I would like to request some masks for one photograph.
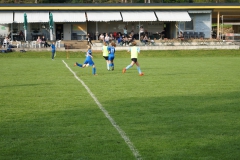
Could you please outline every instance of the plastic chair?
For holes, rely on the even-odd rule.
[[[32,41],[30,45],[32,49],[33,48],[35,47],[36,49],[37,43],[36,41]]]
[[[21,45],[21,41],[17,41],[16,39],[16,44],[17,48],[20,48],[22,44]]]

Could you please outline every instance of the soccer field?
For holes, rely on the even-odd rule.
[[[35,52],[0,54],[0,151],[0,160],[14,159],[25,160],[92,160],[98,159],[121,160],[144,159],[148,160],[199,159],[209,160],[226,159],[238,159],[240,155],[240,63],[240,52],[235,50],[217,50],[215,51],[142,51],[138,59],[145,76],[139,76],[135,66],[123,74],[121,70],[130,63],[130,55],[123,51],[117,51],[115,61],[115,71],[107,71],[106,64],[100,53],[93,53],[94,60],[97,70],[97,76],[93,76],[91,67],[85,68],[73,67],[76,61],[82,63],[84,59],[84,53],[70,53],[70,59],[66,58],[66,52],[58,52],[55,60],[51,61],[51,53],[43,52]]]

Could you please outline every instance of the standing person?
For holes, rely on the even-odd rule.
[[[131,52],[131,61],[132,61],[130,65],[129,65],[125,68],[123,68],[122,72],[124,73],[135,64],[137,65],[137,69],[140,76],[141,76],[145,75],[141,72],[140,66],[138,60],[137,62],[138,55],[140,52],[140,48],[138,47],[136,47],[136,43],[135,41],[132,43],[133,47],[129,48],[128,52]]]
[[[123,29],[124,36],[127,36],[128,32],[127,30],[127,26],[126,25]]]
[[[53,61],[56,53],[56,49],[55,44],[53,41],[51,45],[52,51],[52,59]]]
[[[19,34],[19,38],[20,42],[22,40],[24,40],[24,35],[22,31],[23,30],[20,30]],[[25,39],[25,41],[26,41],[26,40]]]
[[[111,67],[113,71],[114,69],[114,61],[113,63],[115,56],[115,49],[116,45],[115,42],[111,42],[111,46],[108,47],[109,56],[108,57],[109,65],[109,69]]]
[[[110,36],[109,38],[108,33],[107,34],[106,32],[105,41],[107,44],[108,46],[109,44]]]
[[[88,46],[88,49],[86,53],[86,58],[83,64],[79,64],[77,61],[74,65],[74,66],[78,66],[82,68],[85,68],[87,65],[88,63],[91,67],[92,65],[92,74],[95,75],[96,75],[96,70],[95,65],[92,59],[93,58],[92,55],[91,46]]]
[[[144,29],[142,25],[139,30],[140,36],[144,36]]]
[[[89,33],[87,35],[88,46],[89,45],[91,44],[93,46],[92,42],[91,41],[92,38],[91,37]]]
[[[99,37],[100,42],[104,43],[102,42],[104,42],[104,35],[102,33]]]
[[[110,70],[109,65],[108,56],[109,58],[108,46],[106,42],[104,42],[104,44],[102,48],[103,56],[103,57],[106,61],[107,65],[107,70]]]

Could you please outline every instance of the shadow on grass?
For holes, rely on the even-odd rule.
[[[47,85],[51,85],[54,83],[40,83],[36,84],[18,84],[10,85],[0,86],[0,88],[4,88],[13,87],[24,87],[37,86]]]
[[[116,121],[129,136],[140,151],[141,154],[146,156],[145,159],[150,159],[154,157],[158,157],[158,159],[190,159],[202,159],[230,159],[237,159],[240,155],[239,149],[240,137],[240,116],[240,92],[232,92],[227,93],[215,94],[200,96],[195,95],[191,96],[155,97],[138,97],[122,99],[115,101],[106,102],[106,104],[116,104],[114,105],[105,107]]]

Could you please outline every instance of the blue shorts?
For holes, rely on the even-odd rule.
[[[89,64],[91,66],[95,65],[94,64],[94,63],[91,58],[86,58],[84,62],[84,64]]]
[[[113,56],[109,56],[108,59],[109,61],[113,61],[115,57]]]

